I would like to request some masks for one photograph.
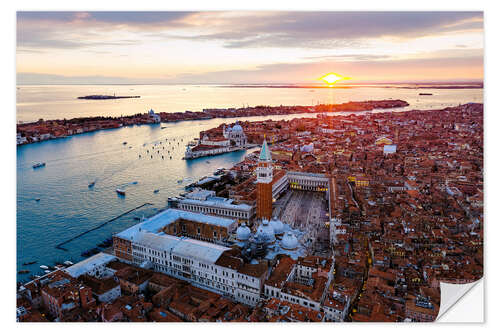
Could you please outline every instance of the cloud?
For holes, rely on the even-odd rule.
[[[389,55],[382,55],[360,54],[345,54],[343,55],[334,55],[316,56],[304,57],[304,59],[318,59],[329,60],[350,61],[365,61],[382,60],[391,58],[391,56]]]
[[[26,53],[37,48],[60,49],[77,49],[102,46],[110,46],[133,45],[142,43],[140,37],[134,40],[128,39],[121,39],[115,36],[121,31],[152,31],[156,29],[164,29],[183,25],[182,20],[195,13],[189,12],[17,12],[17,47]]]
[[[96,11],[92,12],[69,12],[59,11],[55,12],[37,11],[33,12],[27,11],[18,11],[17,16],[18,22],[45,22],[69,24],[85,24],[115,26],[144,26],[149,27],[157,25],[168,26],[173,26],[181,24],[182,20],[196,13],[194,12],[152,12],[142,11],[138,12],[126,11],[100,12]]]
[[[204,41],[209,40],[215,40],[222,41],[227,48],[269,47],[296,47],[327,48],[347,46],[360,46],[362,39],[385,37],[408,38],[417,38],[432,34],[447,33],[482,29],[483,16],[481,12],[277,12],[272,15],[261,18],[254,15],[239,17],[237,21],[231,18],[219,22],[216,32],[176,37],[178,38]]]
[[[482,12],[268,12],[240,12],[18,12],[18,47],[80,48],[98,44],[93,39],[106,37],[110,40],[116,31],[130,31],[159,38],[201,41],[219,41],[227,48],[290,47],[311,48],[323,48],[362,47],[364,39],[383,37],[414,38],[435,34],[482,30],[483,18]],[[175,29],[183,29],[183,33],[174,32]],[[67,37],[76,34],[80,39]],[[91,35],[89,31],[93,31],[95,36]]]

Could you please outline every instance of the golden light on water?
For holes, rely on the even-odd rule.
[[[346,80],[350,78],[339,75],[335,73],[330,73],[318,78],[322,80],[330,86],[332,86],[337,82],[341,80]]]

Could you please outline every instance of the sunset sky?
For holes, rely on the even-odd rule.
[[[235,12],[17,12],[17,84],[51,84],[148,83],[155,84],[192,83],[196,84],[267,83],[319,83],[318,78],[327,73],[334,72],[352,78],[351,82],[386,82],[475,81],[483,79],[483,14],[479,12],[258,12],[239,11]]]

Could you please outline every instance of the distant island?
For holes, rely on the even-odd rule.
[[[144,124],[157,124],[161,122],[169,122],[199,120],[219,118],[230,118],[277,115],[286,115],[306,113],[315,114],[313,113],[355,112],[370,111],[376,109],[388,109],[405,107],[410,105],[405,101],[388,99],[384,100],[352,101],[339,104],[320,104],[313,106],[269,106],[261,105],[252,107],[236,108],[216,108],[204,109],[200,112],[191,111],[168,113],[164,112],[156,113],[152,110],[147,113],[116,117],[89,117],[53,120],[40,120],[36,122],[17,124],[17,144],[19,145],[37,142],[105,129]]]
[[[107,95],[90,95],[86,96],[83,96],[77,97],[78,99],[95,100],[100,100],[115,99],[134,98],[140,98],[140,96],[125,96]]]

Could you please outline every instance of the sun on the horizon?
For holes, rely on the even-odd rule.
[[[337,82],[341,80],[346,80],[350,78],[339,75],[335,73],[330,73],[318,78],[321,80],[322,80],[330,86],[332,86]]]

